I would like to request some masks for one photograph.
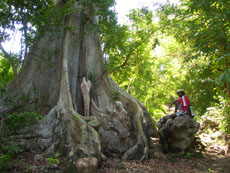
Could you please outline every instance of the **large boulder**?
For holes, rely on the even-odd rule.
[[[157,125],[158,127],[158,131],[160,138],[160,142],[162,146],[163,152],[174,151],[184,151],[188,150],[191,146],[195,138],[195,133],[198,131],[200,124],[191,118],[190,118],[186,115],[182,116],[179,116],[173,119],[174,118],[168,118],[164,117],[159,121]]]

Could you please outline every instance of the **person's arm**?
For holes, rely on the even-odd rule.
[[[173,104],[176,104],[178,101],[179,100],[175,100],[169,105],[168,110],[169,112]]]

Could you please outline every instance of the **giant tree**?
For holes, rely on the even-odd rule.
[[[6,92],[2,96],[0,100],[0,117],[2,120],[7,113],[15,111],[19,103],[26,110],[35,110],[46,116],[39,123],[31,128],[27,128],[20,131],[19,140],[26,142],[25,147],[36,152],[40,152],[53,153],[59,151],[67,158],[68,168],[77,167],[79,170],[82,162],[89,166],[100,164],[102,153],[107,154],[115,154],[123,159],[144,159],[148,156],[149,146],[149,140],[151,136],[156,136],[156,129],[145,107],[137,100],[126,93],[110,78],[106,69],[103,65],[101,46],[96,28],[97,23],[101,16],[96,16],[100,11],[101,6],[107,4],[111,4],[113,1],[70,1],[54,0],[54,11],[57,16],[59,13],[59,23],[47,28],[41,35],[36,38],[27,55],[23,66],[20,72],[12,82],[8,86]],[[3,102],[10,98],[17,104],[8,105]]]

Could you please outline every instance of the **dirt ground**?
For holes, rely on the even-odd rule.
[[[217,149],[212,147],[207,148],[205,152],[200,152],[176,153],[178,154],[173,153],[163,154],[160,150],[160,146],[157,139],[155,140],[150,155],[150,159],[142,162],[138,161],[124,161],[117,159],[108,159],[103,162],[101,167],[98,172],[101,173],[146,173],[169,173],[167,172],[177,173],[230,173],[230,154],[225,154],[221,149]]]
[[[173,153],[163,154],[161,151],[161,147],[158,139],[153,139],[151,143],[151,147],[150,152],[149,159],[142,162],[137,160],[127,161],[120,160],[119,158],[108,158],[103,161],[102,164],[98,170],[98,173],[207,173],[230,173],[230,154],[226,154],[224,150],[215,143],[213,145],[206,148],[206,151],[202,152]],[[64,162],[60,156],[58,159],[59,163],[50,165],[47,164],[46,157],[44,156],[40,159],[36,159],[35,155],[32,153],[25,152],[20,154],[16,160],[18,162],[12,162],[16,165],[12,165],[11,169],[4,170],[0,171],[4,173],[38,173],[49,172],[62,173],[64,166]]]
[[[201,173],[205,172],[209,173],[211,172],[220,173],[218,172],[229,173],[230,171],[230,157],[224,156],[217,156],[214,154],[209,154],[207,153],[202,156],[194,156],[190,157],[186,156],[176,156],[171,154],[167,154],[165,158],[153,158],[149,160],[143,161],[145,162],[133,161],[123,161],[116,159],[109,159],[104,162],[98,172],[101,173],[109,173],[113,172],[120,173],[125,173],[129,172],[140,173],[144,172],[163,173],[169,172],[176,173]]]

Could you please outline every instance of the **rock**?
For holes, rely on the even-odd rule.
[[[102,150],[105,154],[108,153],[114,153],[118,154],[123,153],[126,151],[135,144],[136,141],[131,138],[130,137],[132,128],[130,116],[129,118],[127,111],[124,107],[124,105],[119,101],[115,101],[117,102],[112,103],[103,111],[99,110],[93,102],[92,103],[92,109],[98,109],[99,113],[95,115],[100,122],[100,127],[98,131],[101,139]]]
[[[36,171],[38,168],[38,166],[34,165],[30,167],[31,172],[32,171]]]
[[[107,158],[102,152],[102,157],[101,155],[102,159],[103,160],[107,160]]]
[[[160,137],[160,142],[162,146],[163,152],[168,152],[169,150],[174,151],[185,151],[191,147],[191,145],[195,138],[194,134],[198,131],[199,127],[199,123],[198,123],[192,119],[185,115],[186,116],[180,116],[173,119],[162,120],[158,122],[158,130]]]
[[[204,115],[200,117],[201,121],[201,129],[200,127],[201,131],[202,131],[209,128],[210,129],[212,129],[214,131],[219,129],[219,123],[217,123],[221,121],[220,120],[218,116],[216,117],[209,115]],[[212,111],[217,111],[213,109]]]
[[[77,160],[75,166],[76,164],[77,172],[92,173],[97,172],[97,168],[98,160],[94,157],[85,157],[87,158],[82,158]]]
[[[219,172],[224,172],[227,171],[223,168],[216,168],[216,171]]]
[[[131,172],[138,173],[143,172],[143,169],[137,168],[133,168],[132,167]]]
[[[162,153],[162,151],[156,150],[155,152],[154,150],[153,157],[153,158],[164,159],[166,158],[165,154]]]
[[[36,154],[34,157],[35,162],[36,161],[39,161],[43,159],[42,155]]]
[[[58,169],[58,165],[56,164],[53,164],[49,165],[48,169],[50,170],[54,170]]]

